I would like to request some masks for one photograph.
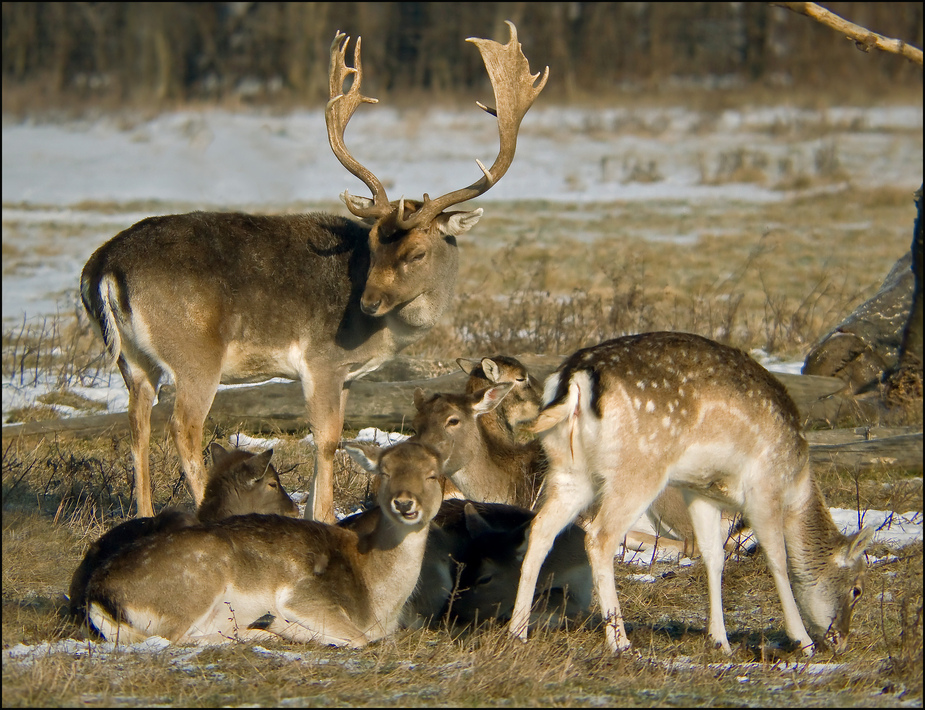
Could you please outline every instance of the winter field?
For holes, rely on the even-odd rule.
[[[871,295],[909,244],[914,214],[912,196],[923,176],[923,107],[911,104],[875,107],[577,108],[534,106],[524,120],[513,165],[499,184],[475,203],[486,211],[475,231],[461,238],[456,309],[407,354],[430,359],[538,352],[561,354],[623,332],[674,328],[731,340],[773,371],[797,373],[811,344]],[[80,440],[3,438],[3,705],[174,706],[235,705],[835,705],[922,706],[922,478],[888,465],[864,471],[821,471],[818,478],[841,530],[876,525],[867,593],[859,604],[851,646],[842,657],[825,652],[807,663],[783,634],[779,604],[763,555],[735,555],[728,562],[723,596],[734,654],[729,660],[705,644],[706,576],[696,559],[621,553],[615,568],[634,653],[610,658],[597,628],[538,632],[526,646],[509,640],[502,626],[469,633],[447,628],[410,630],[360,651],[279,644],[197,648],[175,647],[158,638],[130,648],[95,642],[61,615],[61,596],[89,544],[130,510],[128,436]],[[104,363],[76,296],[80,270],[94,250],[115,234],[146,216],[205,209],[275,213],[320,209],[347,214],[336,196],[344,190],[365,196],[366,188],[337,162],[329,148],[321,111],[275,113],[193,110],[148,117],[124,115],[69,122],[2,122],[3,423],[124,411],[127,397],[119,373]],[[346,133],[347,146],[386,184],[390,197],[444,194],[479,178],[475,158],[489,164],[497,151],[496,123],[478,109],[396,110],[382,105],[361,107]],[[312,470],[311,437],[220,430],[215,438],[255,449],[271,447],[286,488],[301,498]],[[170,441],[164,436],[152,446],[156,506],[190,504]],[[361,499],[366,480],[339,458],[336,500],[344,515]],[[401,436],[367,429],[358,438]]]

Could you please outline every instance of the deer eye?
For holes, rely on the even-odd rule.
[[[852,599],[856,601],[858,599],[862,596],[863,591],[859,586],[854,586],[851,591]]]
[[[427,254],[424,250],[419,252],[415,252],[409,255],[405,260],[408,264],[419,262],[423,260]]]
[[[487,574],[480,576],[476,582],[476,586],[482,586],[490,583],[493,578],[493,574]]]
[[[279,488],[278,487],[278,483],[275,481],[270,481],[268,484],[269,487],[273,489]]]
[[[455,416],[451,416],[447,421],[447,426],[457,426],[460,422],[459,418]]]
[[[514,380],[519,383],[521,382],[525,382],[527,378],[523,377],[519,377]]]

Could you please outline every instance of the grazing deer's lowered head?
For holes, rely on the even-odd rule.
[[[170,375],[177,389],[170,427],[196,505],[202,501],[205,484],[201,452],[203,426],[219,383],[259,382],[276,376],[301,380],[316,450],[315,471],[305,516],[333,523],[333,457],[342,432],[348,382],[376,368],[432,328],[452,301],[458,260],[456,238],[474,227],[483,210],[450,211],[451,207],[484,194],[504,176],[513,161],[520,122],[546,83],[548,72],[532,75],[511,22],[511,40],[506,44],[473,37],[492,82],[497,108],[480,107],[497,118],[501,148],[490,169],[477,162],[483,176],[468,186],[431,199],[390,201],[381,181],[350,154],[344,142],[345,127],[359,105],[377,101],[361,94],[360,39],[355,44],[352,68],[344,61],[349,38],[338,31],[330,48],[330,96],[324,115],[331,147],[338,160],[370,189],[372,198],[342,194],[346,207],[360,221],[320,213],[270,216],[204,212],[148,218],[128,228],[98,249],[85,265],[81,277],[81,300],[128,387],[137,510],[141,516],[153,516],[148,465],[151,408],[162,380]]]
[[[847,537],[839,532],[810,473],[808,446],[802,434],[798,409],[780,382],[744,352],[692,334],[660,332],[623,337],[575,352],[546,382],[543,408],[532,429],[539,434],[550,462],[542,502],[532,524],[510,628],[513,635],[526,638],[532,594],[543,559],[560,529],[585,509],[593,514],[587,529],[587,548],[606,625],[606,642],[615,653],[629,647],[614,583],[613,556],[626,531],[667,485],[678,487],[687,502],[695,536],[707,569],[711,639],[727,653],[731,651],[725,629],[721,598],[723,510],[743,512],[765,554],[782,604],[785,629],[808,655],[815,649],[811,635],[824,636],[843,646],[854,605],[863,591],[864,551],[873,531],[869,528]]]
[[[210,447],[213,461],[204,498],[195,515],[173,508],[164,509],[152,518],[138,518],[121,523],[105,533],[88,549],[83,560],[73,574],[68,596],[71,614],[80,622],[86,619],[86,585],[92,573],[123,550],[145,537],[161,534],[202,523],[213,522],[227,517],[252,513],[298,517],[298,507],[285,491],[275,468],[270,463],[272,449],[257,455],[243,450],[227,451],[220,445],[214,442]]]
[[[88,615],[94,627],[108,640],[130,642],[156,634],[173,641],[212,644],[238,639],[261,641],[279,637],[293,641],[359,647],[392,633],[398,626],[400,612],[417,584],[431,521],[441,505],[443,480],[438,453],[417,442],[403,442],[387,449],[373,450],[359,443],[346,448],[364,467],[382,477],[377,496],[378,505],[361,531],[311,521],[273,515],[234,516],[212,524],[199,525],[145,538],[108,561],[93,573],[87,587]]]

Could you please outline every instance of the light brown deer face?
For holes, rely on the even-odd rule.
[[[382,449],[376,445],[350,441],[345,447],[350,456],[366,470],[381,476],[376,500],[383,512],[398,524],[418,527],[428,524],[440,508],[443,496],[443,476],[440,458],[435,450],[416,442],[407,441]]]
[[[370,266],[360,304],[364,313],[371,316],[382,316],[426,293],[445,289],[448,281],[453,285],[457,269],[457,252],[455,238],[467,232],[476,225],[483,212],[482,208],[469,212],[456,211],[439,213],[430,222],[404,230],[396,224],[395,213],[390,213],[374,222],[370,232]],[[341,197],[352,211],[372,210],[374,203],[372,199],[353,196],[344,193]],[[395,210],[402,208],[408,217],[421,208],[422,202],[408,200],[390,203]]]
[[[428,397],[420,387],[414,391],[414,402],[418,411],[413,421],[416,439],[435,449],[442,456],[445,474],[451,475],[465,466],[476,454],[482,440],[477,425],[477,417],[496,408],[514,386],[510,383],[501,383],[470,394],[440,393]]]
[[[847,644],[854,609],[863,594],[867,569],[865,550],[873,533],[873,528],[868,527],[840,541],[825,568],[814,583],[804,584],[798,581],[794,582],[794,594],[809,633],[817,643],[825,641],[837,652],[844,650]]]

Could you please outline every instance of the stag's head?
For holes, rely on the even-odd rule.
[[[529,64],[522,52],[514,24],[508,21],[512,37],[505,46],[488,39],[469,38],[479,49],[492,83],[497,109],[476,104],[499,121],[500,152],[490,169],[476,159],[483,176],[469,186],[432,199],[425,193],[421,201],[401,199],[390,201],[380,180],[347,151],[343,137],[346,126],[359,104],[379,101],[361,94],[360,37],[356,41],[352,68],[347,66],[345,56],[350,38],[338,31],[331,46],[330,97],[325,114],[329,141],[338,160],[370,189],[373,198],[356,197],[345,191],[341,197],[352,214],[370,222],[370,267],[360,306],[367,315],[382,316],[409,303],[438,284],[444,288],[455,280],[456,266],[455,238],[471,229],[481,216],[482,211],[447,211],[451,207],[485,193],[505,174],[513,160],[520,123],[548,79],[548,66],[542,75],[529,73]],[[352,75],[354,80],[348,90],[344,91],[345,80]]]

